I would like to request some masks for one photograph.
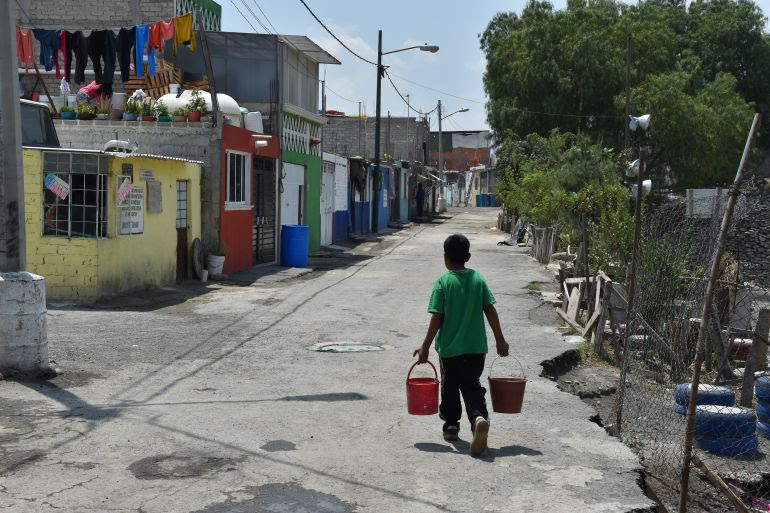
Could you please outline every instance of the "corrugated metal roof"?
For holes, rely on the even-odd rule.
[[[204,161],[162,155],[143,153],[106,152],[101,150],[67,148],[51,147],[53,148],[31,147],[24,146],[23,149],[29,149],[40,150],[48,152],[61,152],[70,153],[93,154],[100,154],[122,158],[136,157],[145,158],[152,158],[164,160],[171,160],[203,165]]]
[[[338,65],[342,63],[327,52],[306,36],[294,35],[278,35],[279,39],[291,45],[312,59],[319,63],[326,64],[334,64]]]

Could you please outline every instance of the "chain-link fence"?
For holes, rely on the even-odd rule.
[[[687,409],[706,286],[728,192],[716,190],[708,197],[689,197],[683,201],[666,201],[664,205],[643,211],[633,306],[608,347],[622,348],[621,380],[618,389],[614,426],[625,443],[637,450],[651,478],[647,481],[664,503],[674,507],[678,503],[687,423]],[[711,471],[727,483],[727,487],[746,503],[761,508],[770,498],[770,377],[761,377],[768,367],[767,345],[770,316],[770,279],[770,249],[764,254],[765,237],[757,226],[770,208],[752,182],[743,185],[728,231],[728,249],[722,256],[714,298],[703,339],[705,360],[698,394],[694,430],[694,465],[689,484],[689,511],[732,511],[735,507],[707,476]]]

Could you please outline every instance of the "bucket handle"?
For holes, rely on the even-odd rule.
[[[421,362],[417,361],[410,367],[407,377],[407,383],[415,366],[419,365],[420,363]],[[438,375],[435,367],[433,363],[428,360],[428,361],[425,362],[430,365],[433,369],[435,377],[435,378],[438,382]]]
[[[522,373],[521,374],[522,377],[526,377],[523,366],[519,359],[514,356],[511,354],[508,355],[515,360],[518,364],[521,369]],[[495,363],[500,357],[496,356],[491,364],[489,369],[488,378],[491,378],[492,370],[493,367]]]

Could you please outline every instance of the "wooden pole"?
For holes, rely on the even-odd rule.
[[[200,8],[196,10],[198,36],[201,42],[201,44],[208,81],[212,107],[212,121],[214,126],[217,126],[218,122],[219,110],[217,94],[213,69],[211,62],[211,57],[208,45],[205,29],[203,25],[203,12]]]
[[[730,190],[717,241],[712,258],[711,267],[703,304],[700,327],[695,352],[695,360],[693,372],[693,379],[690,391],[688,406],[680,489],[679,513],[686,513],[689,487],[690,466],[692,461],[692,449],[697,393],[700,382],[701,367],[703,362],[703,350],[708,328],[708,322],[712,307],[722,254],[725,248],[727,233],[737,199],[739,186],[743,180],[743,173],[750,155],[756,133],[759,127],[761,116],[757,113],[754,117],[741,160],[737,170],[733,185]]]
[[[743,513],[750,513],[749,509],[742,501],[719,476],[712,471],[699,459],[697,455],[693,455],[692,458],[692,463],[722,492],[733,504],[738,512]]]
[[[753,404],[754,384],[754,372],[760,369],[760,365],[763,361],[766,368],[767,358],[767,346],[768,334],[770,331],[770,309],[765,309],[760,310],[758,317],[758,321],[753,334],[751,347],[749,352],[744,370],[743,380],[742,384],[740,406],[752,408]]]
[[[616,400],[616,419],[617,433],[620,434],[622,430],[622,415],[624,395],[624,389],[626,380],[628,363],[628,348],[632,315],[634,303],[636,280],[637,264],[639,257],[639,252],[641,221],[641,205],[643,198],[643,177],[646,153],[645,149],[641,149],[639,157],[639,167],[637,179],[637,189],[634,219],[634,236],[632,254],[632,258],[628,275],[629,286],[628,293],[628,299],[626,313],[626,326],[624,335],[623,356],[617,397]]]
[[[51,97],[46,84],[42,77],[37,65],[35,59],[33,59],[33,63],[34,67],[38,80],[42,85],[49,102],[49,106],[52,110],[53,116],[58,115],[57,110]]]

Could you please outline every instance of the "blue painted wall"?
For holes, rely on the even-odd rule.
[[[370,202],[354,202],[352,204],[354,209],[352,213],[353,217],[353,232],[356,233],[361,234],[370,232],[370,211],[371,207]]]
[[[373,190],[373,195],[376,200],[373,206],[378,209],[378,229],[383,230],[387,228],[389,217],[389,210],[387,206],[383,206],[383,201],[387,205],[387,200],[388,189],[391,177],[391,170],[388,166],[380,166],[382,181],[380,191]],[[371,165],[370,170],[373,181],[374,179],[374,175],[375,167]]]
[[[332,238],[333,242],[340,242],[345,241],[348,237],[349,214],[347,210],[343,210],[341,211],[335,211],[333,215],[333,231]]]

